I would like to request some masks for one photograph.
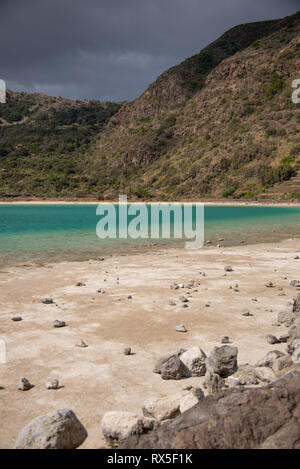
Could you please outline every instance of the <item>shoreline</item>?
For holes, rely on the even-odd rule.
[[[165,205],[174,204],[197,205],[201,204],[213,206],[248,206],[271,207],[300,207],[300,202],[267,202],[251,201],[247,202],[233,201],[218,201],[220,200],[212,201],[201,201],[197,200],[193,201],[188,200],[178,201],[140,201],[132,201],[128,200],[127,205],[146,204],[158,204]],[[95,201],[93,200],[89,201],[77,200],[73,201],[67,200],[57,200],[50,199],[46,200],[29,200],[7,201],[0,201],[0,206],[3,205],[89,205],[118,204],[123,204],[116,200],[100,201]]]

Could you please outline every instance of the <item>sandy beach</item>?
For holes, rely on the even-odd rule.
[[[103,261],[67,262],[39,266],[28,264],[5,269],[0,272],[0,338],[6,341],[7,363],[0,365],[0,448],[11,448],[22,427],[32,419],[53,410],[67,407],[73,409],[89,434],[82,448],[103,448],[106,444],[101,433],[100,425],[103,414],[110,410],[139,411],[147,398],[165,396],[183,389],[188,384],[201,386],[204,378],[190,378],[179,381],[164,381],[152,371],[155,360],[164,354],[180,347],[189,348],[198,344],[208,355],[224,336],[229,336],[232,344],[239,348],[238,362],[254,364],[270,350],[285,350],[286,344],[270,345],[266,340],[266,334],[282,335],[287,328],[272,325],[278,314],[299,292],[289,284],[293,279],[299,279],[300,259],[294,259],[300,252],[300,238],[279,243],[219,248],[211,246],[199,250],[171,249],[138,254],[108,256]],[[201,284],[195,290],[182,289],[170,290],[171,283],[185,283],[193,279]],[[18,381],[25,376],[34,386],[30,391],[22,392],[17,390]],[[52,379],[59,379],[62,388],[56,390],[46,390],[45,383]],[[66,321],[67,327],[55,329],[52,324],[55,319]],[[179,298],[183,294],[189,299],[188,308],[183,308]],[[41,304],[41,297],[53,297],[54,304]],[[175,327],[183,323],[189,332],[181,333],[175,331]],[[74,345],[81,338],[88,344],[88,348],[79,348]],[[129,345],[134,353],[126,357],[122,350]],[[23,320],[14,323],[11,318],[19,314]],[[247,308],[253,315],[246,317],[241,314]],[[225,265],[231,265],[233,272],[224,272]],[[274,288],[266,288],[266,282],[273,282]],[[169,305],[169,300],[175,300],[176,306]],[[100,288],[106,293],[97,293]],[[76,286],[79,281],[85,285]]]

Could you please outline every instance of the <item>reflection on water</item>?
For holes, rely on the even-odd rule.
[[[1,267],[14,264],[53,262],[67,260],[85,260],[118,253],[123,254],[144,252],[145,250],[162,249],[169,247],[184,246],[184,240],[149,239],[137,240],[99,240],[96,235],[96,225],[99,219],[96,215],[96,205],[25,205],[0,205],[0,263]],[[210,240],[215,244],[221,243],[226,246],[237,245],[242,242],[248,244],[279,241],[283,239],[300,236],[300,208],[294,207],[263,207],[205,206],[205,241]],[[222,237],[225,241],[217,241]]]

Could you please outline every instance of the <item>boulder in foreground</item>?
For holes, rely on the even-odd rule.
[[[69,409],[63,409],[54,411],[36,418],[27,424],[21,431],[14,446],[14,449],[75,449],[83,443],[88,435],[86,430],[78,419],[73,411]]]
[[[147,435],[137,436],[132,436],[123,443],[122,448],[135,449],[263,449],[300,449],[300,373],[295,371],[289,373],[284,377],[265,387],[257,388],[232,388],[218,394],[206,397],[195,406],[172,421],[167,422]]]

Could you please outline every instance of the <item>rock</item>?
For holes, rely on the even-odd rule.
[[[233,270],[231,266],[225,266],[224,269],[226,272],[232,272]]]
[[[300,281],[298,280],[294,280],[290,282],[290,286],[298,288],[300,287]]]
[[[30,390],[33,386],[24,376],[19,382],[18,386],[18,390],[25,391]]]
[[[256,297],[251,298],[252,301],[257,302],[258,301]]]
[[[193,388],[191,391],[181,397],[180,401],[180,405],[179,407],[180,413],[182,413],[188,410],[193,407],[201,401],[205,397],[203,392],[201,388]]]
[[[286,343],[288,340],[290,336],[289,333],[288,333],[281,335],[279,338],[279,342],[284,343]]]
[[[179,289],[179,285],[175,283],[174,283],[170,285],[170,289],[172,290],[176,290]]]
[[[252,315],[249,310],[246,310],[242,312],[242,316],[249,317],[247,316],[252,316]]]
[[[187,332],[187,330],[185,326],[183,325],[178,325],[180,326],[176,326],[175,330],[178,332]]]
[[[44,304],[53,304],[54,302],[52,298],[43,297],[42,299],[41,297],[41,302]]]
[[[59,328],[67,326],[65,325],[67,324],[63,321],[58,320],[54,320],[53,323],[53,327],[55,328]]]
[[[188,304],[186,303],[182,303],[181,306],[183,308],[188,308]],[[180,332],[184,332],[186,331],[182,331]]]
[[[97,292],[97,293],[104,294],[106,293],[106,291],[102,289],[98,289]]]
[[[269,367],[260,367],[256,368],[256,375],[258,380],[263,383],[269,383],[275,380],[276,378],[274,371]]]
[[[24,319],[20,316],[13,316],[11,319],[12,321],[17,322],[21,321]]]
[[[206,360],[206,365],[208,372],[215,373],[219,375],[223,378],[225,378],[233,374],[237,371],[237,360],[238,350],[236,347],[232,347],[227,345],[224,345],[220,347],[215,347],[210,355]]]
[[[206,373],[206,366],[205,361],[207,357],[201,348],[196,346],[184,352],[180,357],[181,362],[182,361],[189,371],[189,374],[194,377],[199,376],[204,376]]]
[[[132,295],[128,295],[127,298],[128,299],[132,299]]]
[[[230,343],[230,340],[228,336],[224,336],[221,340],[221,343],[226,344]]]
[[[230,377],[236,378],[242,386],[249,385],[257,385],[258,383],[257,375],[256,371],[254,367],[248,364],[244,364],[239,366],[237,371]]]
[[[168,361],[164,362],[161,368],[161,376],[163,380],[168,380],[172,379],[177,380],[181,379],[181,378],[189,376],[189,371],[187,368],[178,356],[171,357]]]
[[[187,303],[189,301],[186,297],[182,296],[180,296],[179,299],[182,303]]]
[[[80,340],[76,343],[76,347],[83,348],[89,347],[88,346],[82,339],[78,339]]]
[[[291,357],[293,363],[298,364],[300,363],[300,347],[298,346],[294,351]]]
[[[14,446],[14,449],[74,449],[81,445],[85,440],[87,436],[87,432],[72,410],[68,409],[63,409],[54,411],[36,418],[27,424],[20,433]]]
[[[289,368],[294,364],[290,355],[284,355],[286,356],[279,357],[274,360],[272,364],[272,369],[274,372],[276,376],[282,376],[282,370],[286,370],[284,369]]]
[[[214,396],[207,396],[194,407],[171,421],[142,436],[132,436],[125,441],[121,448],[132,449],[153,449],[157,451],[168,448],[168,450],[179,449],[300,449],[300,422],[298,417],[300,410],[300,374],[290,373],[283,378],[263,387],[251,388],[236,388],[228,389]]]
[[[272,365],[274,361],[276,358],[284,356],[284,353],[280,351],[274,350],[276,351],[271,351],[262,359],[258,361],[255,365],[255,367],[272,367]]]
[[[300,347],[300,338],[296,339],[294,339],[288,346],[288,353],[292,355],[295,350],[299,347]]]
[[[278,323],[283,324],[284,324],[288,327],[292,324],[293,318],[293,312],[291,311],[282,311],[278,313],[277,319]]]
[[[176,394],[176,395],[168,397],[163,398],[147,399],[144,404],[142,409],[144,417],[149,417],[154,418],[158,422],[168,419],[172,419],[176,417],[180,413],[179,409],[181,396],[180,394]]]
[[[222,389],[225,385],[225,381],[222,377],[217,374],[209,372],[208,372],[205,377],[204,385],[205,389],[207,389],[208,394],[215,394],[221,391]]]
[[[270,281],[268,282],[264,285],[268,288],[270,288],[274,287],[274,286],[273,282]]]
[[[131,435],[139,435],[150,430],[154,427],[154,420],[142,416],[135,413],[125,412],[112,411],[104,414],[101,425],[102,431],[104,436],[108,442],[112,445],[119,442],[124,440]]]
[[[270,334],[268,334],[267,337],[267,342],[270,344],[274,344],[279,343],[279,341],[274,335]]]
[[[55,379],[50,382],[46,383],[46,388],[49,390],[57,390],[59,387],[59,381]]]
[[[238,378],[233,376],[229,376],[226,380],[228,387],[231,388],[241,386],[241,383]]]
[[[131,355],[131,347],[126,347],[124,350],[124,355]]]
[[[177,305],[176,304],[176,302],[174,301],[170,301],[169,300],[168,305],[173,306]]]
[[[77,282],[76,285],[78,287],[86,286],[86,284],[81,282]]]
[[[183,349],[179,349],[175,351],[167,354],[158,359],[154,367],[153,372],[156,373],[160,374],[162,365],[170,359],[174,357],[179,357],[187,350]]]

